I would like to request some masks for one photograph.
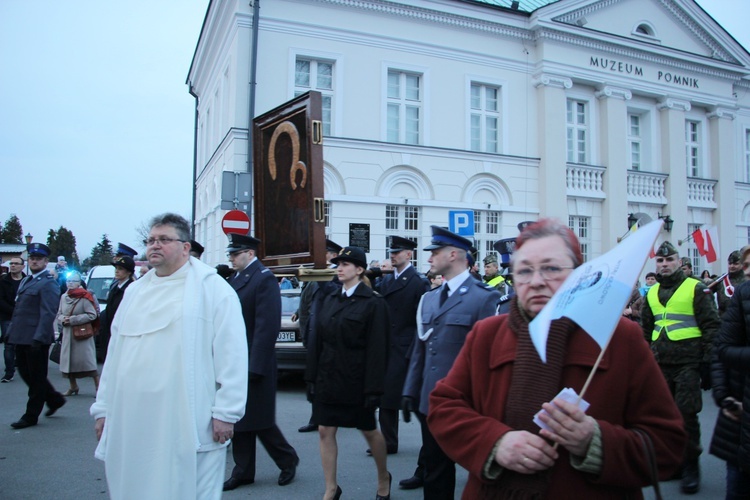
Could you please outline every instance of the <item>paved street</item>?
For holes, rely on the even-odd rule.
[[[96,442],[93,432],[93,422],[87,413],[94,396],[93,382],[89,379],[79,380],[80,394],[69,398],[67,404],[52,418],[42,416],[38,426],[18,431],[8,426],[23,413],[26,397],[26,385],[17,377],[11,384],[0,384],[0,500],[51,499],[60,500],[108,498],[103,463],[92,457]],[[324,486],[318,448],[317,433],[299,434],[296,429],[309,419],[310,407],[304,397],[304,384],[300,376],[285,376],[280,379],[277,408],[279,425],[302,459],[293,484],[283,487],[277,486],[278,470],[259,444],[258,449],[258,465],[255,484],[239,488],[223,496],[228,499],[251,498],[260,499],[318,499],[322,497]],[[343,498],[366,499],[375,495],[375,469],[371,459],[365,455],[366,443],[358,430],[339,429],[339,482],[343,491]],[[397,481],[410,476],[414,468],[419,445],[419,426],[414,420],[409,424],[402,424],[399,454],[388,456],[388,466],[394,477],[393,499],[422,499],[422,490],[403,491],[396,488]],[[724,497],[724,463],[704,452],[702,459],[703,485],[700,493],[691,497],[698,499],[716,499]],[[706,448],[714,425],[717,410],[704,392],[705,409],[702,414],[703,443]],[[661,484],[665,498],[681,498],[678,480]],[[50,379],[57,388],[64,391],[68,382],[60,377],[58,365],[50,364]],[[466,480],[466,471],[460,470],[456,498],[458,498]],[[653,498],[650,489],[645,491],[647,498]],[[228,472],[231,465],[231,452],[228,457]]]

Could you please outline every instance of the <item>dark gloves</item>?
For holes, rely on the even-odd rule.
[[[372,267],[368,269],[367,269],[365,275],[370,279],[375,279],[381,277],[382,277],[383,273],[382,274],[382,269],[378,267]]]
[[[404,422],[410,423],[411,419],[411,413],[416,411],[415,402],[414,398],[409,396],[402,396],[401,407],[402,409]]]
[[[308,401],[308,402],[313,403],[315,394],[315,387],[313,383],[308,382],[307,384],[306,391],[306,397]]]
[[[705,391],[711,390],[712,388],[711,376],[710,363],[706,362],[702,362],[699,366],[701,381],[701,389]]]
[[[263,379],[263,375],[257,373],[251,372],[249,374],[249,381],[252,382],[259,382]]]
[[[373,409],[377,408],[380,404],[380,396],[371,394],[365,396],[364,406],[368,409]]]

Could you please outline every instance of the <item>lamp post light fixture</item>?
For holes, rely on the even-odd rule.
[[[628,227],[627,225],[628,230],[639,221],[639,220],[638,216],[637,218],[634,213],[629,213],[628,218]]]
[[[24,237],[27,245],[31,243],[33,239],[33,235],[32,237],[31,233],[27,233]]]
[[[671,232],[673,226],[674,220],[668,215],[662,215],[659,212],[658,217],[664,221],[664,225],[663,227],[667,232]]]

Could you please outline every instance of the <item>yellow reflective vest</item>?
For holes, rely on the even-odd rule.
[[[504,277],[500,275],[497,276],[486,283],[489,286],[496,288],[505,281]]]
[[[694,312],[693,303],[697,280],[693,278],[686,278],[684,282],[679,286],[665,306],[661,304],[658,297],[659,285],[658,283],[651,287],[647,294],[648,303],[653,313],[655,321],[652,336],[652,341],[656,341],[661,331],[665,331],[669,340],[676,341],[700,337],[701,331],[697,324]]]

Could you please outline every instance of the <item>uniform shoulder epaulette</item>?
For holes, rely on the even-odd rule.
[[[383,295],[376,290],[372,289],[373,295],[377,297],[383,297]]]
[[[263,273],[269,272],[271,271],[267,268],[265,268],[260,272]]]
[[[498,304],[502,304],[506,303],[512,299],[512,295],[510,294],[505,294],[498,300]]]

